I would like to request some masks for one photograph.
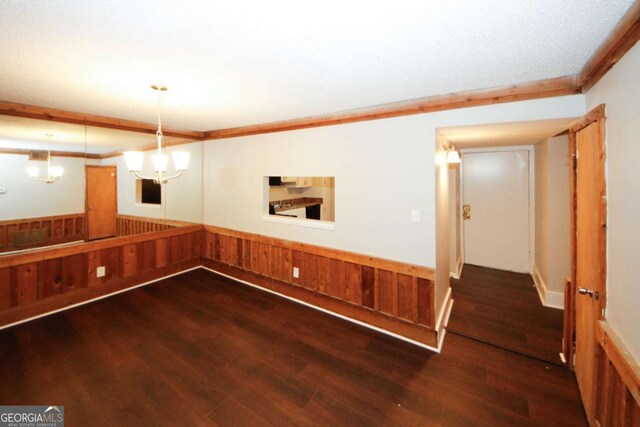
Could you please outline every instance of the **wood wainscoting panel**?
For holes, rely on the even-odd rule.
[[[117,214],[116,217],[116,233],[118,237],[127,236],[155,232],[180,227],[197,225],[193,223],[181,221],[157,218]]]
[[[596,334],[599,346],[598,351],[598,373],[595,388],[596,392],[595,413],[595,419],[600,427],[633,427],[640,426],[640,366],[610,326],[606,321],[599,321],[596,328]]]
[[[5,252],[44,246],[56,245],[76,241],[84,240],[84,213],[72,214],[0,221],[0,252]],[[21,237],[38,231],[38,238],[35,240]]]
[[[122,237],[58,248],[52,248],[0,257],[0,327],[9,324],[128,288],[132,286],[201,265],[202,261],[202,227],[199,225],[172,229],[135,236]],[[104,267],[104,277],[97,277],[98,267]]]
[[[436,346],[433,270],[427,268],[348,252],[210,226],[204,226],[204,251],[205,265],[215,270],[351,318],[388,330],[429,345]],[[294,267],[299,269],[299,277],[292,276]]]

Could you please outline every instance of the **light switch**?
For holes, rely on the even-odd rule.
[[[411,218],[412,222],[421,222],[420,214],[420,210],[418,209],[413,209],[411,212]]]
[[[293,267],[293,277],[295,278],[299,278],[299,268],[297,267]]]
[[[0,194],[6,194],[7,190],[6,188],[0,188]]]

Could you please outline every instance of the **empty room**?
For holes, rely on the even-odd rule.
[[[634,265],[640,257],[640,232],[634,222],[640,215],[640,54],[640,0],[321,2],[273,2],[4,0],[0,8],[0,426],[289,426],[640,426],[640,290]]]

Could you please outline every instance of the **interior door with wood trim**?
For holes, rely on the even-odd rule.
[[[596,324],[604,315],[606,296],[606,192],[604,169],[604,110],[601,109],[586,116],[586,120],[577,128],[572,136],[572,149],[575,148],[574,156],[575,214],[575,243],[574,252],[576,293],[575,297],[576,325],[575,372],[588,418],[592,423],[595,419],[596,384],[598,375],[596,329]]]
[[[117,166],[92,166],[86,165],[86,207],[87,229],[87,240],[93,240],[103,238],[112,237],[116,235],[117,193]]]

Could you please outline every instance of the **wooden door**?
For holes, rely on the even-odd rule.
[[[603,318],[606,296],[606,206],[604,168],[604,114],[597,114],[595,120],[583,123],[572,136],[572,148],[575,148],[575,219],[575,249],[574,270],[576,287],[575,304],[576,315],[575,346],[575,371],[588,419],[593,423],[595,414],[596,381],[598,374],[596,330],[596,322]]]
[[[86,166],[86,193],[87,240],[92,240],[116,236],[117,194],[117,166]]]
[[[530,232],[529,213],[529,153],[526,149],[516,151],[504,151],[464,153],[462,169],[464,190],[463,205],[470,207],[470,218],[463,220],[464,232],[465,262],[469,264],[524,273],[530,272],[529,253]]]

